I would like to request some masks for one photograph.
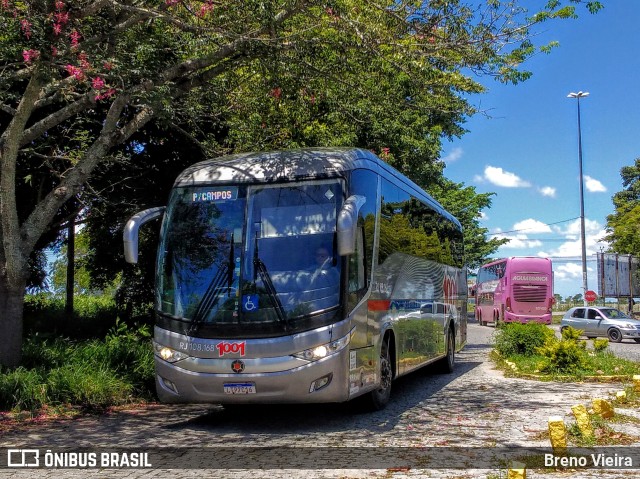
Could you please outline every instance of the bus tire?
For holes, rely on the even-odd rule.
[[[455,366],[455,336],[454,332],[453,327],[449,327],[446,339],[446,353],[445,357],[439,360],[437,364],[437,371],[442,374],[448,374],[454,372]]]
[[[370,405],[373,410],[380,410],[385,408],[389,402],[390,398],[393,375],[393,371],[391,362],[390,341],[390,337],[385,337],[381,346],[380,361],[380,386],[378,389],[374,390],[369,393]]]

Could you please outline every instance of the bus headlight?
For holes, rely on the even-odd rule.
[[[174,363],[187,358],[190,357],[186,354],[163,345],[153,342],[155,355],[166,361],[170,363]]]
[[[351,333],[337,340],[293,354],[294,357],[310,361],[315,361],[336,353],[344,348],[349,344]]]

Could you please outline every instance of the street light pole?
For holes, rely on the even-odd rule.
[[[580,98],[587,97],[590,93],[580,91],[577,93],[570,92],[566,97],[577,99],[578,138],[579,164],[579,177],[580,211],[581,233],[582,263],[583,287],[583,302],[584,306],[588,305],[586,298],[586,293],[588,290],[587,278],[586,255],[585,223],[584,204],[583,179],[583,167],[582,150],[581,129]]]

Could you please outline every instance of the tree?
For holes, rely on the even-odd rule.
[[[486,239],[487,229],[480,226],[479,220],[482,210],[491,206],[491,199],[493,193],[477,194],[474,187],[455,183],[443,177],[428,187],[430,193],[450,212],[460,221],[463,226],[466,264],[472,269],[480,266],[503,244],[507,243],[509,239],[500,239],[496,238]]]
[[[610,243],[610,251],[621,254],[629,254],[640,256],[640,216],[640,158],[637,158],[633,166],[626,166],[621,169],[621,176],[624,189],[614,194],[612,198],[615,210],[613,214],[607,216],[607,222],[605,239]]]
[[[575,4],[585,4],[592,12],[600,8],[599,2],[575,0],[552,0],[542,11],[529,14],[514,1],[493,0],[473,8],[458,1],[398,2],[267,0],[238,2],[226,0],[35,0],[31,1],[1,0],[0,11],[3,32],[0,41],[0,168],[0,315],[4,336],[0,348],[0,365],[12,367],[20,363],[23,300],[30,256],[65,204],[86,195],[85,183],[102,163],[118,160],[112,152],[153,120],[169,121],[193,90],[206,89],[210,95],[231,98],[266,71],[297,71],[305,83],[341,85],[353,98],[366,98],[372,85],[393,85],[398,72],[404,74],[403,102],[396,109],[414,109],[428,118],[453,112],[454,123],[472,112],[461,94],[480,91],[479,85],[461,72],[483,72],[513,84],[530,76],[519,69],[522,62],[537,51],[530,39],[531,27],[553,18],[568,18],[575,15]],[[17,205],[17,191],[21,182],[19,162],[42,166],[51,181],[31,205]],[[362,63],[371,68],[367,75],[353,75]],[[328,98],[338,108],[343,96]],[[276,85],[271,94],[275,100],[282,94]]]

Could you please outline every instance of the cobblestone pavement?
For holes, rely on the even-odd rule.
[[[0,477],[20,478],[43,477],[82,478],[87,477],[124,478],[169,477],[179,479],[197,477],[259,478],[302,477],[306,478],[413,477],[460,479],[506,479],[506,471],[489,462],[488,457],[514,451],[526,453],[525,447],[549,447],[545,433],[549,416],[560,415],[567,425],[574,422],[570,407],[576,404],[590,405],[593,397],[611,398],[622,386],[607,384],[542,383],[523,379],[505,378],[488,362],[490,328],[482,328],[474,323],[469,325],[469,345],[457,355],[456,373],[448,375],[438,375],[429,370],[419,371],[394,383],[392,402],[383,412],[363,413],[354,404],[223,408],[219,406],[192,405],[188,406],[160,405],[32,427],[6,433],[0,439],[0,447],[39,449],[43,455],[46,450],[91,451],[109,451],[115,448],[131,448],[136,451],[147,451],[160,468],[118,469],[0,469]],[[640,476],[640,450],[633,449],[638,469],[578,469],[561,471],[545,468],[527,470],[527,478],[627,479]],[[612,425],[635,439],[633,446],[640,446],[640,421],[628,420]],[[620,414],[640,418],[636,411],[618,410]],[[264,448],[256,456],[250,448]],[[617,450],[607,450],[607,455],[618,454]],[[184,447],[182,456],[175,447]],[[260,469],[253,461],[264,462]]]

